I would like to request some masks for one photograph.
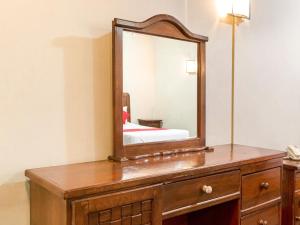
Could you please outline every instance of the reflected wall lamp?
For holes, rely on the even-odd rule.
[[[235,106],[235,38],[236,26],[245,21],[246,20],[250,20],[251,8],[250,0],[216,0],[217,5],[220,16],[224,18],[225,19],[224,21],[231,24],[232,28],[232,76],[231,83],[232,81],[231,98],[231,144],[234,144],[234,128],[235,122],[234,124]]]
[[[186,60],[186,73],[190,74],[191,75],[195,75],[197,72],[197,64],[196,60]]]

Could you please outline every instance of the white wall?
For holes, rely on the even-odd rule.
[[[160,13],[168,13],[185,22],[185,1],[179,0],[113,0],[109,1],[101,0],[86,1],[82,0],[69,1],[65,0],[40,1],[28,0],[10,0],[1,3],[0,24],[1,35],[0,48],[0,184],[0,223],[8,225],[29,225],[29,208],[28,189],[25,185],[24,170],[28,168],[40,167],[77,162],[105,159],[112,151],[111,48],[111,22],[114,17],[125,18],[130,20],[139,21]]]
[[[300,54],[300,33],[298,28],[300,24],[299,16],[300,2],[296,0],[281,1],[277,0],[252,0],[251,20],[242,24],[237,28],[236,41],[236,104],[235,143],[278,149],[283,150],[289,144],[300,144],[300,75],[300,66],[299,62]],[[208,35],[210,39],[207,46],[207,138],[208,144],[226,143],[230,142],[230,103],[231,77],[231,27],[221,22],[218,16],[214,0],[188,0],[188,25],[195,32]]]
[[[298,0],[254,0],[252,4],[252,16],[251,21],[240,26],[237,31],[237,80],[236,141],[244,144],[279,149],[285,149],[288,144],[296,144],[300,146],[300,44],[300,21],[299,17],[300,3]]]
[[[206,85],[207,83],[206,92],[207,99],[206,108],[206,136],[208,145],[215,145],[219,144],[230,143],[230,119],[231,69],[231,27],[226,24],[220,22],[220,20],[214,0],[188,0],[188,26],[193,32],[204,35],[209,36],[209,41],[207,44],[206,60],[207,72]]]

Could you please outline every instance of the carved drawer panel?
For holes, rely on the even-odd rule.
[[[119,206],[109,209],[97,212],[91,213],[89,215],[89,225],[122,225],[146,225],[151,224],[152,208],[152,200],[144,200],[146,201],[137,202],[130,204]]]
[[[160,185],[159,185],[132,190],[115,193],[86,199],[74,201],[72,203],[73,221],[72,225],[144,225],[159,224],[161,220],[161,205],[159,198],[161,188]]]
[[[258,205],[275,199],[281,197],[281,167],[263,171],[248,175],[242,177],[242,209],[247,209]]]

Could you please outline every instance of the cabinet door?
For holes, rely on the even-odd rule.
[[[293,224],[298,225],[300,225],[300,196],[297,192],[295,195],[294,202],[294,214],[295,218],[294,219],[295,223]]]
[[[72,225],[161,225],[162,221],[161,199],[160,195],[161,191],[161,186],[153,186],[121,192],[75,201],[72,202]]]

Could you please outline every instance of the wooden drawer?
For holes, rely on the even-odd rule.
[[[250,214],[242,218],[241,225],[279,225],[281,224],[280,219],[280,210],[281,208],[278,203],[278,205],[267,208],[263,210],[261,210],[255,213]]]
[[[300,172],[297,172],[295,175],[295,191],[300,190]]]
[[[299,193],[295,193],[294,202],[294,217],[295,225],[300,225],[300,193],[298,192]]]
[[[281,167],[276,168],[260,172],[248,175],[242,177],[242,209],[246,209],[263,203],[279,197],[281,196],[280,191],[281,193]]]
[[[226,173],[215,175],[199,178],[164,185],[163,190],[163,211],[165,212],[187,206],[197,203],[207,201],[216,198],[228,195],[235,193],[239,193],[240,189],[240,171],[233,171]],[[204,186],[213,188],[210,194],[205,192],[203,189]]]

